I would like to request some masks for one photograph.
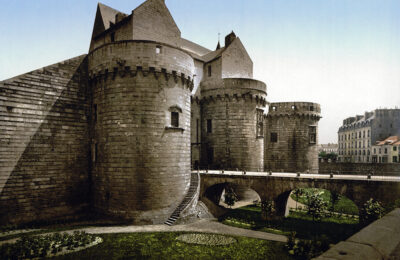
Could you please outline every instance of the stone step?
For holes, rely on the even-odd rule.
[[[192,201],[193,197],[196,193],[199,182],[199,179],[197,173],[192,173],[191,176],[191,180],[189,188],[187,193],[182,201],[175,210],[164,224],[171,226],[172,226],[179,217],[180,214],[189,204]]]

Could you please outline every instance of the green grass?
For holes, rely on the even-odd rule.
[[[340,196],[338,201],[335,205],[334,210],[336,212],[353,215],[358,215],[358,209],[354,202],[344,196]],[[310,188],[304,188],[303,190],[311,192],[316,191],[322,192],[321,193],[321,197],[324,201],[328,203],[328,209],[330,209],[332,205],[331,200],[331,192],[327,190],[322,189]],[[292,199],[301,203],[307,205],[308,202],[305,194],[304,194],[297,199],[295,195],[292,192],[291,197]]]
[[[254,205],[231,210],[219,219],[225,224],[238,227],[273,233],[287,235],[291,232],[295,231],[297,233],[297,237],[303,239],[310,239],[325,234],[333,244],[346,239],[360,229],[359,225],[357,220],[349,218],[331,217],[323,218],[319,221],[312,222],[312,217],[303,212],[291,212],[287,218],[269,220],[268,222],[261,219],[261,208]]]
[[[137,233],[109,234],[99,235],[103,238],[104,242],[98,245],[79,252],[57,257],[54,259],[280,259],[278,260],[292,259],[285,250],[283,243],[243,237],[235,237],[239,242],[224,246],[217,246],[195,245],[182,242],[176,239],[183,232],[165,233]]]

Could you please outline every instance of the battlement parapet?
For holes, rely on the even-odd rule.
[[[260,81],[252,79],[244,78],[225,78],[221,80],[207,81],[201,83],[201,98],[202,102],[207,102],[221,100],[223,101],[228,100],[236,100],[242,99],[252,101],[256,101],[264,106],[268,103],[266,99],[267,95],[267,89],[266,84]]]
[[[136,77],[140,72],[143,77],[153,75],[156,79],[163,78],[167,81],[171,78],[173,78],[175,82],[181,81],[181,85],[188,88],[192,92],[194,85],[193,79],[189,76],[182,74],[178,75],[177,71],[168,72],[165,68],[161,68],[161,70],[156,70],[153,66],[145,69],[140,66],[133,68],[126,66],[127,67],[119,68],[117,67],[110,71],[107,69],[100,71],[96,73],[89,74],[89,78],[90,82],[94,85],[101,82],[105,82],[108,80],[113,80],[116,76],[123,77]]]
[[[193,82],[194,61],[192,57],[186,52],[178,48],[162,43],[150,41],[132,40],[126,40],[103,45],[95,49],[88,54],[89,74],[89,79],[97,79],[107,77],[111,74],[123,76],[127,75],[135,76],[138,71],[142,71],[146,77],[148,73],[163,74],[167,77],[171,76],[175,78],[180,78],[186,81]]]
[[[317,118],[321,118],[321,109],[319,104],[310,102],[277,102],[275,103],[270,103],[269,107],[269,111],[267,115],[267,117],[292,116],[308,116]]]

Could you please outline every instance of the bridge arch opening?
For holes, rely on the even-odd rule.
[[[355,202],[343,194],[339,192],[333,190],[329,190],[320,188],[297,188],[292,190],[284,192],[278,196],[275,200],[275,202],[280,211],[280,215],[288,216],[290,211],[307,212],[308,207],[312,202],[312,194],[314,194],[324,202],[325,206],[324,211],[334,216],[344,216],[358,218],[359,213],[359,209]]]
[[[207,188],[203,194],[203,198],[210,201],[217,206],[226,209],[233,209],[249,205],[255,204],[261,202],[260,195],[255,190],[248,186],[229,182],[224,182],[226,183],[221,183],[215,184]],[[233,205],[228,205],[227,197],[232,195],[228,193],[233,193],[235,200]]]

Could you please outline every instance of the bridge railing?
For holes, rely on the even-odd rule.
[[[400,176],[378,176],[370,174],[364,175],[337,174],[333,173],[327,174],[300,173],[300,172],[295,173],[291,172],[275,172],[269,171],[263,172],[259,172],[240,170],[193,170],[192,173],[204,174],[227,175],[232,175],[230,176],[239,175],[260,176],[283,177],[293,177],[302,178],[325,179],[339,179],[360,180],[383,181],[396,181],[400,182]]]

